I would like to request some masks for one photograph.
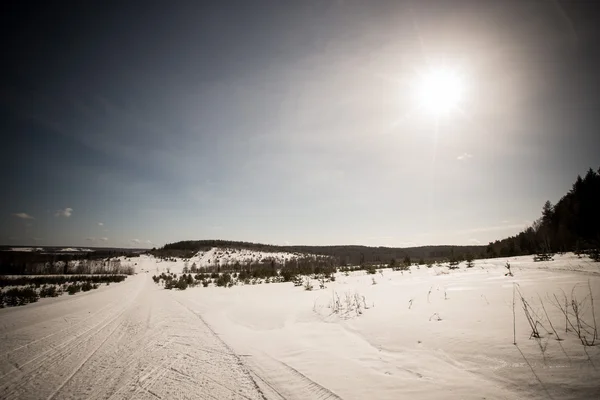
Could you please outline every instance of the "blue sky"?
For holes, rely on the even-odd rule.
[[[395,246],[486,243],[518,232],[539,215],[545,199],[555,202],[569,190],[577,175],[600,165],[598,122],[599,57],[596,47],[597,32],[586,10],[567,7],[563,2],[418,1],[240,2],[176,2],[108,7],[90,4],[66,8],[10,8],[3,16],[3,44],[8,56],[1,82],[0,121],[4,139],[0,154],[4,192],[0,204],[0,244],[29,245],[113,246],[152,247],[179,240],[216,238],[282,244],[357,244]],[[461,71],[468,86],[460,112],[438,118],[418,112],[412,87],[421,72],[444,65]]]

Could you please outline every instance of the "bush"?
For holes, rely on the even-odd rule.
[[[290,282],[295,276],[292,270],[287,268],[286,269],[282,269],[281,274],[280,272],[282,278],[284,282]]]
[[[553,254],[549,253],[541,253],[536,255],[535,255],[533,260],[535,261],[533,262],[548,261],[553,261]]]
[[[177,282],[175,285],[176,288],[182,290],[186,290],[188,286],[187,278],[181,277]]]
[[[57,297],[59,294],[56,289],[56,286],[52,285],[48,285],[50,286],[45,286],[41,288],[39,294],[41,298],[52,297]]]
[[[0,287],[33,285],[39,287],[43,284],[47,284],[58,285],[68,283],[75,283],[84,281],[88,281],[92,283],[117,282],[121,282],[127,278],[127,275],[107,275],[100,274],[96,275],[64,275],[42,276],[32,276],[12,277],[0,276]]]
[[[305,280],[304,289],[307,291],[312,291],[313,287],[313,285],[311,283],[310,278],[307,277]]]
[[[221,287],[226,287],[231,281],[231,275],[228,273],[223,273],[218,277],[216,282],[216,286]]]
[[[80,291],[81,291],[81,287],[79,284],[75,283],[68,286],[67,291],[69,295],[73,295]]]
[[[85,292],[92,290],[93,286],[92,285],[88,280],[81,285],[81,290]]]
[[[305,283],[304,282],[301,276],[297,275],[293,277],[292,280],[294,284],[294,286],[301,286]]]
[[[30,303],[36,302],[39,300],[39,296],[36,290],[30,287],[24,288],[14,288],[10,289],[3,293],[2,297],[3,297],[2,303],[6,303],[7,306],[17,306],[24,305]]]

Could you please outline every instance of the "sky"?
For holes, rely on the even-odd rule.
[[[539,217],[545,200],[556,202],[570,189],[578,174],[600,167],[599,108],[600,34],[593,2],[445,0],[426,1],[255,1],[83,2],[66,5],[22,1],[2,4],[2,72],[0,79],[0,182],[4,189],[0,198],[0,244],[49,246],[152,247],[180,240],[220,239],[279,244],[354,244],[402,247],[432,244],[483,244],[515,234]],[[415,87],[425,72],[438,69],[454,70],[464,82],[463,98],[455,110],[442,115],[425,114],[417,103]]]

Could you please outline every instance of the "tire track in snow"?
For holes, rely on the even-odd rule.
[[[317,399],[321,400],[332,399],[342,399],[336,393],[314,381],[288,364],[269,355],[263,353],[248,358],[252,371],[258,378],[281,398],[287,400],[292,400]]]
[[[77,360],[82,356],[81,351],[95,344],[98,335],[105,331],[105,329],[118,320],[129,310],[143,287],[139,285],[137,291],[124,303],[118,300],[109,304],[111,313],[98,323],[58,344],[20,365],[18,369],[14,369],[0,377],[0,397],[7,398],[14,396],[20,397],[31,392],[38,393],[41,397],[41,393],[51,391],[48,385],[65,371],[71,369],[72,364],[77,362],[79,370],[112,335],[118,328],[125,326],[122,321],[102,340],[101,345],[96,347],[87,357],[83,354],[84,361],[80,366]],[[3,382],[3,378],[19,370],[22,374],[13,378],[7,382]],[[76,371],[68,377],[69,381],[78,372]],[[69,382],[65,381],[58,390]],[[119,308],[118,304],[124,305]],[[25,368],[33,363],[29,368]]]
[[[342,399],[336,393],[314,381],[288,364],[262,352],[261,354],[250,355],[244,365],[246,372],[251,375],[254,382],[259,388],[263,396],[266,397],[263,390],[254,378],[255,376],[269,391],[273,392],[269,395],[288,400],[299,399],[297,400],[314,399],[324,400],[329,399]],[[216,337],[223,342],[228,350],[242,363],[240,358],[216,333],[209,324],[205,322],[201,316],[188,307],[182,304],[186,308],[200,319]]]
[[[99,345],[95,347],[93,351],[86,356],[84,358],[79,364],[67,377],[51,395],[47,397],[47,400],[53,399],[56,395],[66,384],[70,382],[73,377],[77,374],[88,361],[108,340],[121,325],[117,325],[100,343]]]
[[[121,317],[126,310],[122,310],[119,314],[100,323],[75,337],[72,338],[56,347],[49,350],[20,366],[20,371],[24,372],[24,376],[16,377],[21,379],[10,392],[6,394],[7,398],[22,389],[31,386],[33,380],[38,378],[43,375],[54,371],[55,362],[65,361],[69,357],[77,354],[80,348],[90,342],[108,326]],[[39,359],[43,359],[29,371],[23,371],[23,367]],[[82,337],[98,327],[96,331],[84,337],[80,342],[68,347],[67,346],[76,340]],[[36,374],[40,369],[53,365],[40,373]],[[50,352],[55,352],[47,358],[45,356]],[[1,379],[10,374],[10,373],[0,377]],[[65,349],[59,351],[56,349]],[[7,385],[5,389],[9,387]],[[14,378],[11,382],[15,380]]]
[[[8,355],[42,341],[47,339],[67,330],[71,329],[75,326],[81,325],[85,322],[96,317],[100,313],[106,309],[117,303],[117,299],[111,303],[94,312],[94,313],[89,315],[85,318],[70,325],[64,328],[47,335],[43,337],[33,340],[28,343],[21,345],[2,354],[0,357],[8,356]]]
[[[49,356],[55,358],[58,356],[64,354],[56,351],[65,347],[72,342],[78,339],[100,326],[99,330],[91,335],[93,336],[97,334],[108,325],[116,320],[125,311],[124,309],[121,313],[116,316],[108,317],[102,321],[97,324],[59,344],[55,346],[53,346],[48,350],[23,363],[18,365],[18,367],[5,374],[0,377],[0,381],[7,376],[12,374],[13,372],[18,371],[23,372],[23,368],[31,363],[44,357],[48,354],[53,352],[55,353]],[[44,362],[33,369],[36,370],[45,364]]]
[[[59,342],[63,337],[58,337],[56,342],[50,341],[50,343],[43,343],[43,341],[71,329],[76,328],[74,332],[69,332],[69,336],[73,336],[73,340],[89,332],[90,328],[85,326],[84,323],[100,316],[104,311],[108,311],[108,316],[113,315],[115,306],[119,304],[120,298],[109,303],[93,313],[91,313],[81,320],[74,323],[68,326],[38,339],[33,340],[26,344],[22,345],[3,354],[6,358],[4,361],[9,363],[19,371],[25,365],[29,364],[32,360],[22,362],[21,358],[27,358],[29,354],[22,352],[28,352],[38,354],[42,350],[49,347],[52,349],[60,348],[65,342]],[[15,371],[13,368],[12,370],[0,376],[0,382],[6,376]],[[143,286],[138,284],[136,294],[132,297],[135,298],[140,292]],[[46,322],[51,322],[59,318],[55,318]],[[83,332],[79,333],[79,328],[83,328]],[[15,355],[16,351],[21,351],[19,355]],[[131,298],[126,307],[132,303]],[[83,297],[83,299],[89,299],[89,297]],[[21,331],[21,329],[17,329],[15,332]],[[79,299],[72,299],[75,301],[79,301]],[[50,350],[41,355],[47,354]],[[51,307],[52,303],[47,306]],[[99,325],[97,323],[94,327]],[[15,334],[13,331],[11,335]]]
[[[82,304],[75,317],[83,318],[72,333],[55,318],[49,319],[43,333],[38,340],[32,331],[30,338],[37,340],[36,344],[15,351],[20,369],[6,370],[10,365],[1,359],[7,373],[0,378],[0,399],[25,398],[62,399],[180,399],[187,398],[257,400],[266,398],[238,357],[197,314],[172,298],[171,291],[156,290],[149,279],[129,287],[133,292],[119,291],[117,301],[97,313],[95,318],[102,317],[99,321],[89,318],[87,322],[82,322],[87,315],[86,305],[95,309],[105,305],[96,301]],[[70,303],[66,301],[61,305],[67,310]],[[61,310],[51,310],[51,314],[57,315]]]
[[[325,387],[317,383],[300,372],[294,368],[284,362],[279,360],[275,360],[294,375],[300,380],[307,384],[307,386],[310,392],[317,395],[316,399],[337,399],[341,400],[341,398],[333,392]]]
[[[246,365],[242,361],[240,357],[234,352],[224,340],[220,338],[210,325],[206,323],[202,316],[194,311],[189,307],[183,303],[178,300],[174,298],[172,299],[196,317],[208,330],[212,335],[215,338],[219,341],[236,361],[237,364],[252,383],[255,389],[260,396],[264,400],[268,400],[265,396],[261,389],[252,376]]]

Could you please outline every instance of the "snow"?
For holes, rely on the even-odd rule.
[[[41,252],[46,250],[44,248],[22,247],[13,247],[9,249],[11,250],[9,251],[21,252]],[[85,248],[75,248],[67,247],[69,248],[64,248],[54,251],[57,252],[70,252],[68,253],[75,252],[91,252],[95,251],[93,249]]]
[[[63,248],[57,251],[62,252],[90,252],[94,251],[92,249],[80,248]]]
[[[22,252],[33,252],[42,251],[45,249],[41,248],[23,247],[14,247],[9,249],[9,251]]]
[[[201,251],[189,260],[190,266],[195,263],[200,267],[212,266],[216,264],[224,265],[231,264],[235,264],[236,262],[243,263],[250,261],[273,260],[280,262],[284,262],[296,259],[300,257],[313,256],[307,254],[283,252],[265,252],[252,250],[242,249],[222,248],[214,247],[207,251]]]
[[[147,398],[180,399],[186,398],[287,399],[483,399],[591,399],[600,397],[600,346],[584,347],[573,332],[565,333],[565,317],[550,299],[574,295],[587,302],[582,318],[594,326],[588,294],[590,289],[596,302],[596,323],[600,323],[600,264],[568,254],[549,262],[534,263],[531,256],[506,259],[475,260],[475,268],[450,271],[445,267],[412,267],[410,273],[386,269],[372,276],[362,271],[336,275],[336,282],[328,282],[326,288],[307,291],[290,283],[237,286],[232,288],[198,287],[172,292],[152,283],[151,274],[169,268],[183,268],[184,261],[165,262],[146,255],[129,259],[140,273],[122,283],[103,286],[95,291],[40,301],[25,307],[0,309],[0,398]],[[531,332],[519,297],[515,298],[516,346],[513,342],[513,293],[519,289],[541,321],[541,339],[529,339]],[[337,297],[345,305],[346,293],[351,300],[355,295],[364,300],[362,312],[331,313]],[[214,259],[218,250],[197,255],[197,261]],[[557,341],[542,308],[542,303],[562,341]],[[509,261],[515,277],[505,277],[505,262]]]
[[[131,258],[131,262],[125,262],[130,257],[122,257],[120,258],[123,265],[133,265],[140,271],[159,272],[164,272],[168,270],[175,273],[181,273],[186,264],[190,268],[194,263],[198,268],[218,265],[234,265],[237,261],[241,264],[248,262],[258,262],[268,260],[274,260],[279,263],[283,263],[300,258],[311,257],[318,257],[313,254],[281,252],[266,252],[242,249],[222,248],[214,247],[206,251],[200,251],[190,258],[186,260],[179,258],[171,258],[167,260],[159,260],[147,255],[141,255],[137,258]],[[137,262],[138,266],[133,264]]]

